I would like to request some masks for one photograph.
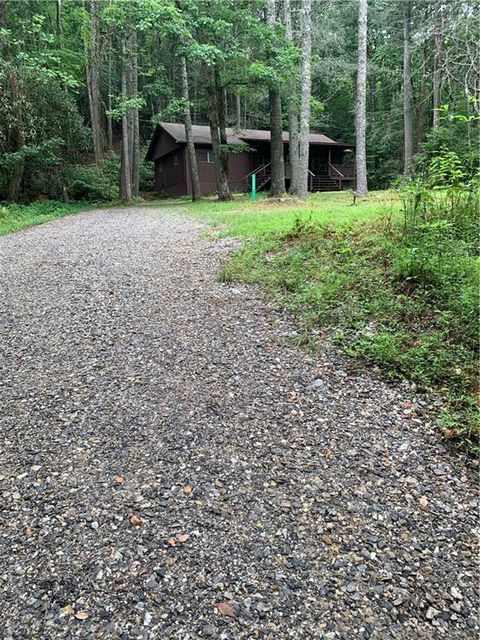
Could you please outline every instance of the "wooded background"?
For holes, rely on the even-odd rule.
[[[468,166],[474,167],[478,154],[475,125],[479,115],[478,43],[480,39],[478,3],[472,0],[368,0],[339,0],[135,0],[0,0],[0,200],[29,200],[43,193],[53,198],[111,199],[118,194],[127,199],[153,188],[151,168],[142,159],[155,123],[163,120],[210,125],[217,133],[218,172],[225,171],[228,148],[222,134],[224,127],[287,129],[300,140],[309,130],[323,132],[338,141],[352,143],[364,127],[369,188],[386,187],[397,175],[420,169],[425,158],[444,146],[456,151]],[[301,143],[291,151],[299,153],[299,166],[306,166]],[[311,94],[305,84],[311,71]],[[367,65],[362,65],[362,41]],[[276,192],[285,191],[280,179]],[[362,70],[366,73],[362,97]]]

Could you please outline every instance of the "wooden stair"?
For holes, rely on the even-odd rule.
[[[325,175],[315,175],[311,177],[311,191],[315,192],[330,191],[336,191],[340,190],[340,182],[337,178]]]

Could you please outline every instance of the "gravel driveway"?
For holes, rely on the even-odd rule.
[[[163,640],[213,638],[228,640],[474,639],[478,633],[474,535],[477,516],[475,469],[460,454],[449,452],[430,423],[423,403],[408,405],[406,388],[385,385],[371,373],[356,369],[327,346],[314,356],[291,346],[292,324],[254,289],[217,283],[215,273],[233,241],[213,242],[201,236],[202,226],[159,209],[101,210],[66,218],[0,239],[1,388],[0,515],[0,637],[4,640],[78,638]]]

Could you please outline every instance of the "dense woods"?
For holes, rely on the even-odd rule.
[[[223,200],[231,197],[226,175],[228,154],[234,151],[227,143],[225,127],[271,129],[272,138],[272,196],[285,192],[281,132],[287,129],[291,134],[292,193],[306,197],[308,158],[307,131],[321,131],[339,141],[357,144],[358,193],[371,189],[387,186],[396,176],[420,169],[442,146],[457,153],[466,171],[472,172],[477,161],[476,141],[480,84],[477,63],[479,27],[477,3],[465,0],[397,1],[368,0],[333,1],[245,0],[130,0],[0,0],[0,200],[26,201],[39,197],[106,200],[119,196],[128,200],[152,189],[151,167],[142,159],[155,122],[163,120],[185,122],[188,134],[190,122],[211,127],[218,195]],[[195,156],[190,153],[190,167],[195,176]]]

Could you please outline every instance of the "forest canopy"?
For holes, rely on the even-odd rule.
[[[156,123],[163,120],[204,124],[218,123],[220,157],[227,153],[221,127],[270,129],[273,125],[272,109],[276,109],[277,128],[289,129],[291,115],[306,109],[301,80],[305,64],[305,3],[285,0],[67,0],[0,0],[0,200],[27,201],[44,194],[51,198],[110,200],[118,194],[127,199],[153,189],[151,167],[142,159]],[[476,126],[479,118],[478,44],[480,33],[477,2],[466,0],[400,1],[370,0],[368,4],[367,59],[365,109],[367,170],[370,189],[385,187],[408,167],[420,171],[441,148],[458,154],[465,171],[472,173],[478,162]],[[308,97],[308,127],[345,143],[355,142],[356,90],[359,23],[358,0],[315,0],[311,5],[309,17],[311,44],[311,93]]]

